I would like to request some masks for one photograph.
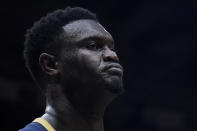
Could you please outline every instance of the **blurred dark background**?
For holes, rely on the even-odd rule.
[[[47,13],[59,8],[63,8],[67,6],[80,6],[88,9],[96,13],[100,21],[113,36],[116,42],[116,46],[120,59],[125,71],[124,80],[125,93],[114,101],[107,109],[105,115],[105,131],[197,131],[197,84],[196,80],[197,76],[196,50],[197,10],[197,0],[164,0],[151,1],[143,0],[108,0],[104,1],[98,0],[86,0],[82,1],[76,0],[22,0],[18,1],[10,0],[0,2],[0,59],[0,107],[1,122],[0,130],[9,131],[15,131],[23,127],[44,112],[44,98],[30,77],[29,73],[25,68],[22,53],[23,48],[24,36],[26,29],[31,27],[34,22]]]

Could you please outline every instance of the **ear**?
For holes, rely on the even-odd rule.
[[[54,76],[58,74],[59,72],[58,67],[58,63],[55,58],[56,57],[47,53],[42,53],[39,58],[39,63],[43,71],[47,74],[51,76]]]

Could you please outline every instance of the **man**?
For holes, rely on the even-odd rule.
[[[106,106],[117,96],[123,91],[122,80],[123,71],[116,53],[114,51],[114,41],[111,35],[106,31],[102,25],[100,25],[95,15],[87,10],[79,7],[73,8],[67,7],[66,9],[53,12],[42,18],[34,24],[32,28],[27,31],[24,52],[24,56],[26,61],[26,65],[33,78],[45,94],[46,96],[46,109],[45,114],[28,125],[19,131],[55,131],[103,131],[103,116]]]

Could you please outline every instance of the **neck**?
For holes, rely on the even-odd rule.
[[[48,121],[57,131],[104,131],[103,124],[103,116],[85,116],[81,114],[74,109],[73,110],[70,106],[69,108],[64,110],[61,114],[55,109],[49,105],[48,105],[45,113],[42,117]]]
[[[68,98],[64,95],[62,90],[57,86],[50,87],[50,90],[47,91],[47,102],[46,111],[44,115],[42,117],[48,121],[57,131],[104,131],[103,124],[103,116],[105,108],[109,103],[112,99],[106,100],[109,95],[110,94],[103,95],[99,94],[100,98],[102,95],[102,99],[97,97],[98,98],[93,97],[88,99],[86,98],[80,97],[81,99],[76,98],[70,99]]]

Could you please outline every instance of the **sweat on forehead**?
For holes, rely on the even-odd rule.
[[[113,39],[110,33],[106,31],[104,27],[100,24],[97,22],[93,20],[76,20],[78,21],[71,22],[71,23],[64,26],[63,27],[66,37],[70,39],[70,40],[79,41],[87,38],[96,37],[108,40],[109,38],[109,40],[113,40]]]

